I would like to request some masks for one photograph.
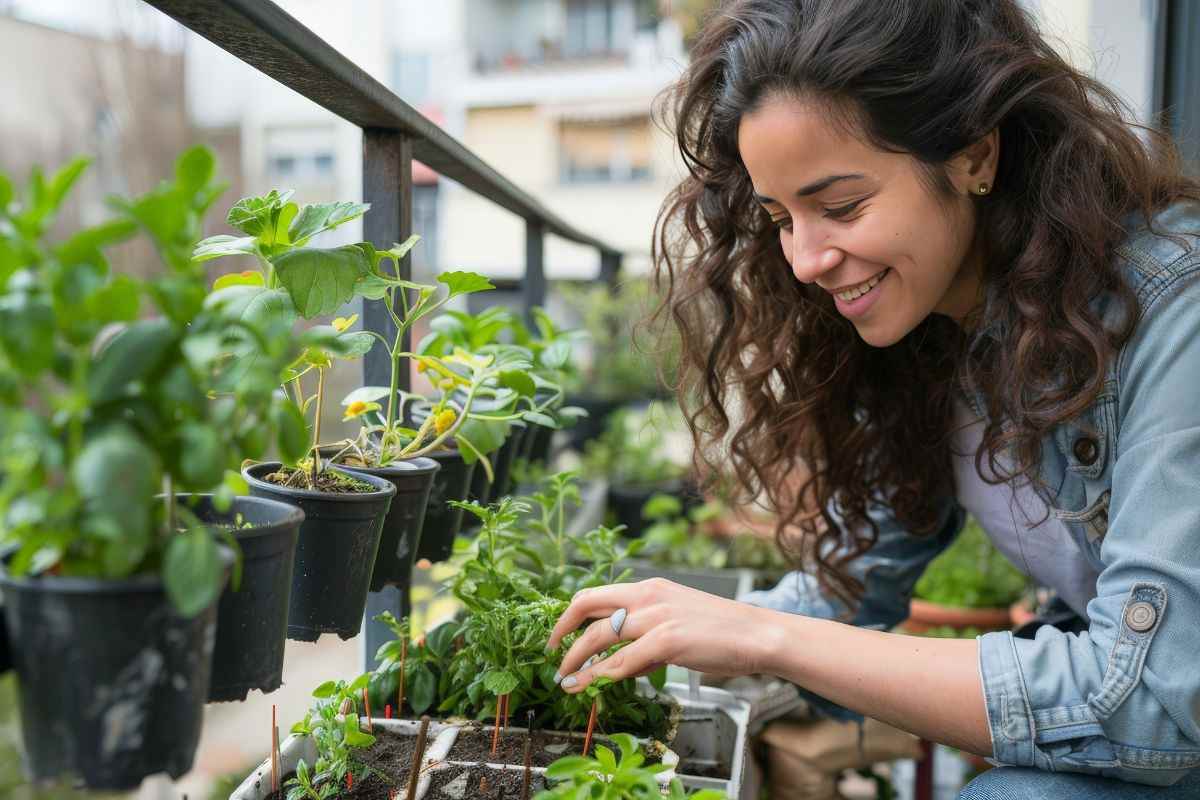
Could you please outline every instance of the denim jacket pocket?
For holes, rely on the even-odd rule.
[[[1081,526],[1089,544],[1095,544],[1102,541],[1108,530],[1111,489],[1105,489],[1090,505],[1079,511],[1070,511],[1054,508],[1053,512],[1054,516],[1066,523]]]
[[[1134,585],[1123,608],[1118,634],[1109,656],[1102,683],[1098,691],[1088,697],[1087,704],[1099,720],[1105,720],[1113,714],[1138,683],[1148,650],[1165,614],[1166,592],[1164,585],[1140,581]]]

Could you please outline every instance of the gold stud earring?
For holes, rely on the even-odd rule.
[[[991,189],[990,184],[986,182],[980,182],[975,192],[979,195],[985,195],[989,193]]]

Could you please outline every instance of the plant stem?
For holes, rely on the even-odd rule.
[[[405,667],[408,645],[408,638],[406,635],[402,641],[402,649],[400,665],[400,672],[397,703],[397,716],[403,716],[403,710],[405,683]]]
[[[312,452],[313,459],[312,474],[312,482],[315,487],[320,469],[320,460],[319,447],[321,427],[321,421],[323,410],[323,402],[325,369],[318,368],[318,382],[316,408],[314,424],[314,436]]]
[[[503,695],[499,695],[497,698],[496,712],[495,716],[494,729],[490,754],[494,757],[497,752],[500,729],[501,707]]]

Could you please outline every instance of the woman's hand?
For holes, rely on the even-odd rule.
[[[632,584],[618,584],[579,591],[553,629],[548,645],[552,649],[587,619],[594,620],[569,650],[559,669],[563,690],[576,694],[601,675],[615,680],[647,674],[664,665],[671,664],[726,677],[760,672],[773,643],[773,627],[762,609],[695,590],[658,577]],[[628,614],[620,628],[620,641],[631,641],[607,659],[590,664],[585,662],[619,642],[609,618],[623,607]]]

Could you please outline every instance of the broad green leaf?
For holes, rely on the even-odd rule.
[[[192,253],[192,261],[197,262],[203,262],[226,256],[255,255],[258,251],[258,241],[254,236],[238,237],[222,234],[206,238],[197,244]]]
[[[370,208],[369,204],[350,202],[331,202],[333,203],[312,204],[304,206],[292,222],[289,231],[291,242],[297,246],[302,246],[311,238],[317,234],[331,229],[362,216]]]
[[[0,215],[5,214],[9,205],[13,198],[14,194],[14,188],[10,179],[2,173],[0,173]]]
[[[503,670],[494,670],[487,673],[484,678],[484,686],[486,690],[497,696],[508,694],[517,688],[519,684],[518,678],[510,672]]]
[[[195,422],[186,422],[181,426],[178,436],[178,445],[180,476],[183,482],[181,489],[197,491],[208,491],[223,481],[226,464],[226,450],[222,438],[215,429],[207,425]]]
[[[595,757],[607,774],[614,774],[617,769],[617,764],[615,755],[612,750],[602,745],[595,746]]]
[[[85,444],[71,469],[72,481],[86,504],[87,513],[102,523],[107,520],[119,523],[118,531],[126,531],[134,540],[146,536],[151,525],[149,511],[154,495],[160,491],[161,470],[158,457],[131,428],[124,425],[113,425],[98,433]]]
[[[217,543],[211,531],[203,527],[195,527],[181,534],[173,536],[167,544],[163,565],[163,578],[167,593],[177,611],[185,617],[193,617],[215,602],[220,591],[223,578]]]
[[[215,170],[215,159],[212,153],[207,147],[197,146],[189,149],[179,156],[175,165],[176,184],[181,191],[188,195],[193,195],[208,185],[214,176]]]
[[[39,296],[23,293],[11,293],[0,297],[0,345],[12,366],[28,378],[36,376],[51,367],[54,357],[54,346],[55,314],[49,302]]]
[[[353,298],[357,282],[369,273],[369,267],[361,249],[352,245],[331,249],[309,248],[287,252],[277,257],[274,262],[278,279],[287,290],[297,311],[307,319],[333,313]]]
[[[267,195],[259,197],[249,197],[241,199],[231,207],[227,217],[227,223],[250,236],[256,237],[268,230],[291,195],[291,190],[282,194],[272,189]]]
[[[91,159],[86,157],[80,157],[69,163],[58,171],[50,180],[46,188],[45,200],[46,204],[46,210],[52,213],[56,211],[70,189],[91,163]]]
[[[539,361],[548,368],[557,370],[563,368],[570,360],[572,350],[569,342],[561,340],[557,340],[550,343],[539,355]]]
[[[114,276],[111,282],[97,290],[87,299],[86,308],[89,315],[96,322],[103,324],[115,322],[131,322],[137,318],[140,305],[140,284],[128,275],[121,274]]]
[[[414,672],[410,686],[408,701],[415,714],[422,714],[435,703],[437,692],[437,681],[433,672],[423,665],[418,664]]]
[[[534,411],[527,411],[522,414],[522,418],[526,421],[548,428],[556,430],[561,426],[551,417],[543,413]]]
[[[73,235],[54,250],[62,263],[70,263],[81,260],[92,260],[97,252],[103,248],[126,240],[136,233],[138,227],[132,221],[124,219],[115,219],[105,223],[81,230]]]
[[[333,696],[337,691],[336,681],[330,680],[321,684],[313,690],[312,695],[315,698],[328,698]]]
[[[160,319],[135,322],[120,333],[102,350],[94,362],[88,380],[88,390],[93,403],[100,404],[111,402],[129,391],[133,383],[144,380],[160,368],[175,343],[175,337],[170,322]]]
[[[530,376],[524,372],[515,370],[507,370],[500,373],[499,378],[500,384],[514,390],[523,396],[530,397],[534,396],[536,389],[534,382]]]
[[[351,682],[347,688],[347,691],[355,695],[368,685],[370,677],[370,672],[365,672],[356,677],[354,681]]]
[[[271,411],[271,420],[276,429],[276,439],[282,461],[286,464],[293,465],[306,456],[310,448],[309,432],[306,420],[294,402],[280,398],[273,403]]]
[[[450,653],[454,640],[458,634],[458,626],[452,622],[447,622],[430,631],[426,638],[426,646],[437,658],[444,658]]]
[[[341,404],[347,406],[355,402],[375,402],[387,397],[391,392],[390,387],[382,386],[364,386],[353,391],[342,400]]]
[[[641,510],[642,516],[647,519],[655,519],[676,516],[682,513],[682,504],[678,497],[662,493],[653,495],[646,501]]]
[[[205,307],[220,310],[221,313],[240,320],[265,332],[285,330],[290,330],[297,320],[297,314],[287,293],[281,289],[266,289],[260,286],[238,285],[224,288],[209,295],[205,301]]]
[[[567,756],[554,761],[546,770],[547,777],[554,779],[569,779],[595,769],[596,763],[593,759],[577,756]]]
[[[467,439],[480,454],[486,455],[500,448],[506,440],[510,426],[509,422],[483,419],[469,415],[458,430],[456,435],[460,435]],[[463,449],[462,456],[467,463],[474,463],[476,457],[467,449]]]
[[[667,681],[667,666],[655,670],[649,674],[648,678],[653,688],[660,691],[664,689]]]
[[[373,735],[363,732],[359,728],[359,722],[356,716],[347,716],[344,728],[344,741],[349,747],[362,748],[368,747],[374,743],[376,739]]]
[[[494,289],[495,287],[487,278],[476,273],[460,271],[453,271],[439,274],[436,279],[448,287],[450,298],[463,294]]]
[[[344,359],[358,358],[366,354],[378,340],[371,333],[364,331],[351,331],[339,332],[333,326],[322,325],[310,328],[302,334],[299,341],[301,345],[319,347],[332,356]]]
[[[289,230],[292,223],[299,211],[299,206],[293,202],[285,203],[280,211],[276,223],[274,235],[274,243],[276,246],[287,245],[291,245],[292,241]]]
[[[386,297],[388,291],[399,284],[384,277],[372,274],[368,274],[360,279],[355,285],[354,292],[358,295],[370,300],[380,300]]]

